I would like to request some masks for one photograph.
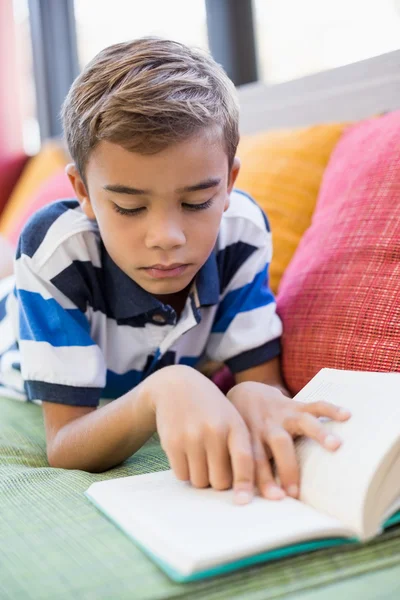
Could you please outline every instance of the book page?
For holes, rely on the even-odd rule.
[[[343,439],[343,445],[335,452],[329,452],[312,440],[302,438],[297,446],[297,450],[301,467],[301,488],[300,499],[307,504],[336,518],[353,529],[360,538],[365,538],[366,532],[363,516],[365,499],[372,480],[382,460],[400,440],[400,373],[367,373],[324,369],[296,396],[296,400],[307,402],[326,400],[349,409],[353,416],[345,423],[324,422],[326,429]],[[400,485],[397,480],[393,485]]]
[[[257,496],[248,506],[235,506],[232,491],[219,492],[211,489],[196,489],[185,483],[177,480],[171,471],[122,478],[94,483],[85,494],[130,536],[145,548],[179,572],[185,575],[275,548],[307,540],[335,537],[351,537],[351,532],[334,519],[320,514],[296,500],[288,498],[282,501],[272,502]]]

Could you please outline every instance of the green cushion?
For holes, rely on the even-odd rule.
[[[335,587],[326,586],[342,579],[341,592],[345,598],[363,598],[363,578],[355,576],[381,569],[380,586],[396,585],[400,578],[400,528],[390,529],[380,540],[358,548],[330,549],[252,568],[227,576],[203,582],[182,585],[173,583],[85,498],[83,492],[95,481],[166,469],[167,462],[156,439],[151,440],[142,450],[119,467],[100,474],[50,468],[46,460],[44,432],[41,407],[0,397],[0,598],[35,600],[42,598],[100,600],[120,599],[151,600],[181,598],[219,600],[223,598],[253,600],[280,598],[314,598],[313,588],[323,586],[317,599],[331,598]]]

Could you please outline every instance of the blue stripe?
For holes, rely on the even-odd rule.
[[[6,305],[8,297],[8,295],[5,296],[5,297],[0,300],[0,321],[2,321],[6,315]]]
[[[106,385],[104,390],[102,393],[102,397],[108,399],[113,399],[121,397],[139,384],[143,377],[143,371],[131,370],[123,374],[118,374],[110,370],[107,370],[106,381]]]
[[[85,315],[79,309],[64,309],[53,299],[44,299],[40,294],[19,289],[20,339],[41,342],[46,342],[54,346],[91,346],[95,344],[90,335],[90,325]]]
[[[53,202],[39,210],[29,219],[20,236],[16,253],[16,259],[19,259],[22,254],[32,257],[35,253],[43,241],[46,235],[48,230],[55,221],[67,210],[74,209],[80,205],[77,200],[72,199]]]
[[[224,333],[228,328],[235,317],[238,313],[247,312],[274,302],[274,297],[268,286],[268,264],[264,269],[256,275],[252,282],[238,289],[228,293],[220,305],[218,309],[212,329],[212,333]]]
[[[182,356],[179,360],[179,364],[188,365],[186,366],[194,367],[199,362],[200,356]]]

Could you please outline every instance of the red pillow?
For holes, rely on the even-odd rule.
[[[312,224],[305,234],[281,282],[277,300],[279,313],[283,321],[283,372],[288,386],[293,393],[297,392],[323,367],[356,370],[387,371],[400,371],[400,110],[379,118],[361,122],[347,131],[336,146],[325,172]]]
[[[74,197],[75,194],[71,184],[63,168],[62,168],[46,181],[26,204],[23,211],[21,211],[15,219],[7,237],[14,245],[16,245],[20,234],[23,227],[29,218],[38,210],[47,204],[58,199]]]
[[[5,206],[29,158],[26,154],[15,154],[8,156],[4,156],[0,157],[0,214]]]

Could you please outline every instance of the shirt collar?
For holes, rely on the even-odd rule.
[[[164,308],[164,305],[151,294],[145,290],[120,269],[110,256],[102,243],[102,259],[107,297],[112,311],[117,319],[126,319]],[[196,276],[195,285],[199,302],[199,307],[216,304],[219,300],[219,278],[215,250],[211,254]]]
[[[195,280],[195,284],[199,301],[199,306],[207,306],[217,304],[219,300],[220,288],[219,274],[216,257],[215,247],[207,260],[198,273]]]

